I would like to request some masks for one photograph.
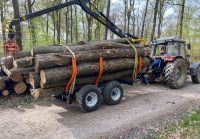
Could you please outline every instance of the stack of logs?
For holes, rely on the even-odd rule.
[[[2,77],[0,80],[0,90],[5,97],[10,92],[6,89],[6,84],[7,80],[12,81],[12,87],[15,93],[22,94],[28,90],[30,91],[32,96],[37,99],[46,89],[53,88],[57,88],[64,91],[65,86],[71,76],[72,70],[72,55],[65,46],[50,46],[46,47],[34,47],[29,51],[22,51],[17,53],[13,62],[13,66],[6,66],[6,64],[2,64],[2,70],[6,73],[7,77]],[[116,40],[103,41],[99,42],[95,41],[89,42],[85,42],[81,41],[78,45],[72,45],[68,46],[74,53],[76,57],[77,71],[76,86],[81,86],[87,84],[94,84],[99,73],[100,67],[99,59],[101,55],[103,58],[103,74],[100,82],[112,80],[122,79],[133,74],[133,70],[135,65],[135,51],[129,44],[126,39],[114,39]],[[146,68],[149,63],[149,59],[145,56],[145,52],[142,46],[135,44],[133,45],[136,47],[138,56],[142,58],[142,68]]]

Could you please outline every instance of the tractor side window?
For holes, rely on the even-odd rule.
[[[179,51],[180,57],[181,55],[184,59],[185,55],[185,44],[183,43],[179,43],[180,47]]]

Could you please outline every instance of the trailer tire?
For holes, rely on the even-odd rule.
[[[104,89],[103,92],[103,97],[105,104],[111,105],[115,105],[119,103],[120,103],[120,102],[123,97],[123,89],[120,83],[116,81],[112,81],[106,84]]]
[[[187,76],[187,68],[186,63],[184,59],[183,59],[180,58],[176,59],[172,62],[167,63],[167,64],[164,69],[165,81],[168,86],[173,89],[178,89],[183,87],[186,82]]]
[[[98,109],[100,105],[101,101],[101,95],[99,90],[96,86],[92,85],[86,85],[82,87],[76,94],[76,99],[80,108],[84,111],[87,112],[91,112]]]
[[[191,75],[192,82],[196,84],[200,84],[200,64],[197,68],[197,72],[196,75]]]

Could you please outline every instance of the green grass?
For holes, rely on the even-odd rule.
[[[157,139],[169,139],[173,138],[184,139],[199,139],[200,137],[200,110],[196,111],[194,111],[189,115],[182,118],[179,122],[175,123],[173,123],[170,125],[165,129],[159,132],[154,138]]]

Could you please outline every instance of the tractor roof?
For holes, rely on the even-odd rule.
[[[175,37],[166,37],[164,38],[160,38],[156,40],[152,41],[152,44],[164,44],[168,42],[175,42],[186,43],[186,42],[180,39],[178,39]]]

